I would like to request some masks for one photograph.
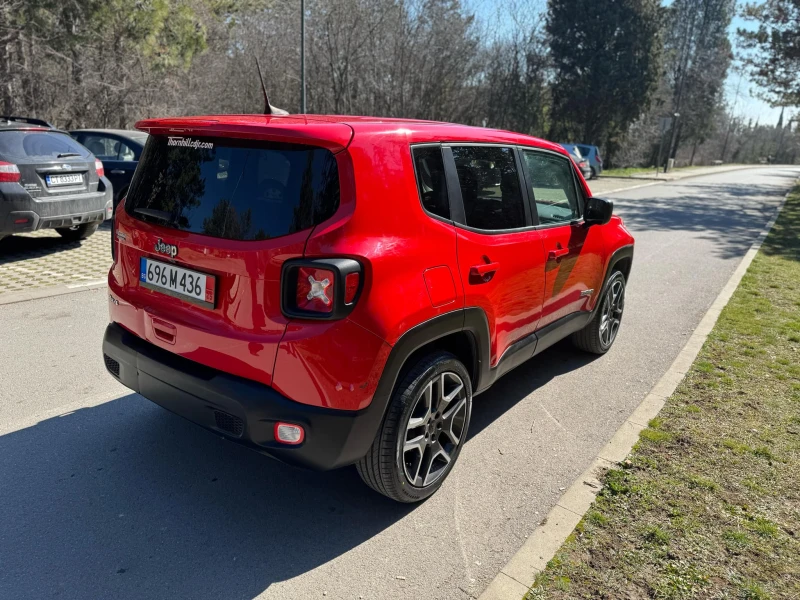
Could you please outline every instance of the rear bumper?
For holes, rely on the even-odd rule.
[[[114,322],[106,328],[103,344],[103,352],[107,369],[123,384],[170,411],[236,442],[288,463],[319,470],[326,470],[352,464],[366,454],[374,438],[383,415],[382,407],[376,401],[361,411],[346,411],[316,407],[292,401],[266,385],[209,368],[164,350],[130,333]],[[302,425],[305,430],[305,440],[298,446],[289,446],[275,441],[273,429],[277,420]]]
[[[109,208],[113,207],[113,195],[110,183],[103,190],[53,198],[33,198],[23,187],[16,183],[0,183],[0,233],[20,233],[50,228],[71,227],[82,224],[103,221],[106,217]]]

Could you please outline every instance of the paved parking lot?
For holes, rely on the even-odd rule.
[[[147,598],[326,600],[467,600],[476,598],[667,369],[800,172],[780,167],[699,178],[614,194],[615,207],[637,239],[633,276],[627,295],[625,321],[613,351],[598,359],[575,353],[563,343],[506,376],[475,402],[469,438],[449,480],[435,496],[416,506],[397,505],[367,490],[352,469],[320,474],[293,469],[223,440],[129,392],[106,373],[99,345],[107,322],[107,293],[102,289],[0,305],[0,533],[0,597],[18,600],[110,598],[128,600]],[[95,254],[107,261],[108,230],[82,245],[63,250],[59,239],[41,238],[59,272],[82,260],[64,257],[86,252],[100,239]],[[48,253],[18,263],[46,259]]]
[[[80,242],[65,242],[55,230],[44,230],[28,234],[17,235],[0,240],[0,295],[59,285],[79,285],[105,280],[111,262],[110,245],[110,226],[107,221],[89,238]]]

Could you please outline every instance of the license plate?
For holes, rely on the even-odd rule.
[[[142,257],[140,261],[140,285],[161,293],[173,296],[211,308],[215,306],[215,297],[216,277],[211,275]]]
[[[83,184],[83,174],[65,174],[61,175],[46,175],[46,182],[48,186],[59,186],[70,185]]]

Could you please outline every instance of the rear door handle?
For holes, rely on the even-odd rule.
[[[499,267],[499,263],[493,261],[492,263],[476,265],[471,267],[470,274],[474,276],[484,277],[491,274],[495,273]]]
[[[111,175],[112,174],[118,175],[125,174],[126,171],[124,170],[118,169],[115,169],[110,171]]]
[[[493,262],[475,265],[470,268],[470,273],[469,280],[470,284],[480,284],[487,283],[492,280],[499,266],[499,263]]]
[[[560,249],[550,250],[548,257],[550,260],[558,260],[563,257],[569,254],[570,250],[567,248],[558,248]]]

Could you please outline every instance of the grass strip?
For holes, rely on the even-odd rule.
[[[777,222],[718,321],[690,371],[657,418],[644,430],[628,461],[605,473],[603,488],[592,507],[532,586],[526,600],[592,598],[647,599],[722,598],[752,600],[800,598],[800,185],[791,194]]]
[[[653,167],[644,168],[634,167],[625,168],[607,169],[602,172],[602,176],[611,177],[628,177],[636,175],[645,175],[647,174],[655,176],[657,170]],[[706,167],[694,165],[696,166],[674,167],[671,171],[680,171],[697,169]]]

